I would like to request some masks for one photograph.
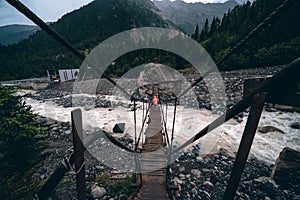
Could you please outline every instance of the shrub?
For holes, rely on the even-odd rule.
[[[0,84],[0,172],[0,199],[5,199],[9,195],[17,188],[23,188],[22,191],[24,191],[24,184],[32,185],[32,182],[27,182],[30,170],[32,174],[32,168],[44,158],[42,151],[47,147],[45,140],[47,133],[46,129],[41,128],[40,124],[36,121],[37,115],[33,113],[30,106],[26,105],[22,97],[16,94],[17,89],[10,89]]]

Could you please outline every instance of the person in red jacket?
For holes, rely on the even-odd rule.
[[[158,100],[157,96],[154,96],[152,101],[153,107],[154,105],[154,109],[155,111],[158,107]]]

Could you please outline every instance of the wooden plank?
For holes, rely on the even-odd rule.
[[[162,128],[160,112],[154,111],[153,107],[150,111],[150,117],[151,121],[149,124],[145,134],[146,136],[145,143],[143,146],[142,154],[140,162],[141,166],[143,183],[142,187],[138,196],[138,199],[150,200],[156,199],[165,200],[169,199],[165,186],[166,186],[165,179],[166,181],[166,167],[167,165],[165,152],[162,148],[164,147],[163,142]]]

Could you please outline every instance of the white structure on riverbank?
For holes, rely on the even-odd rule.
[[[47,74],[50,81],[53,82],[63,82],[67,81],[74,80],[78,77],[79,71],[79,69],[62,69],[60,70],[47,70]]]

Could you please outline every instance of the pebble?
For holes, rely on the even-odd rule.
[[[196,158],[197,163],[198,162],[202,162],[201,163],[205,160],[203,158],[199,156],[199,157]]]
[[[193,169],[192,168],[191,173],[198,178],[201,176],[201,171],[197,169]]]

